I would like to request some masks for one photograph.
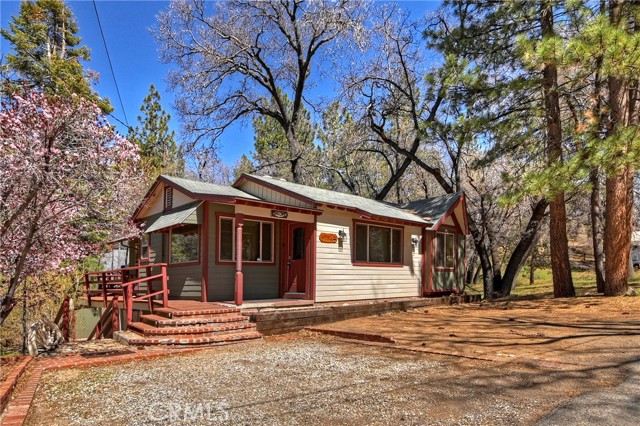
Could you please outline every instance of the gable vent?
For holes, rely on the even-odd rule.
[[[164,196],[164,211],[172,209],[173,203],[173,188],[171,187],[165,187]]]

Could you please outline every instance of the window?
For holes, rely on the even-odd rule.
[[[164,194],[164,211],[172,209],[173,199],[173,188],[169,187],[165,187]]]
[[[356,223],[355,228],[355,254],[354,258],[356,262],[402,264],[402,246],[403,234],[401,229],[360,223]]]
[[[249,220],[245,219],[243,223],[242,246],[242,260],[246,262],[273,262],[273,239],[274,226],[273,222]],[[221,261],[235,261],[235,218],[220,217],[219,222],[219,245],[218,243],[219,250],[218,259]]]
[[[292,260],[300,260],[304,259],[305,243],[305,229],[302,227],[298,227],[293,230],[293,239],[292,256]]]
[[[140,260],[149,260],[150,254],[150,236],[149,234],[145,234],[141,237],[140,242]]]
[[[436,267],[441,268],[454,268],[454,251],[455,247],[454,242],[454,234],[436,233]]]
[[[170,263],[180,263],[197,262],[199,259],[199,226],[195,224],[191,224],[173,228],[170,233]]]

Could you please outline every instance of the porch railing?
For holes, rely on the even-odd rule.
[[[92,306],[93,297],[100,296],[105,308],[109,307],[111,299],[122,300],[126,313],[127,323],[131,323],[133,316],[133,303],[146,300],[148,304],[150,313],[154,311],[154,297],[161,296],[162,307],[168,307],[169,290],[167,284],[167,263],[158,263],[97,272],[92,272],[85,274],[85,292],[89,306]],[[154,291],[153,282],[161,282],[161,290]],[[159,273],[154,272],[159,269]]]

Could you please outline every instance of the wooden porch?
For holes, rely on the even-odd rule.
[[[242,314],[239,307],[192,300],[169,300],[167,264],[152,264],[113,270],[89,273],[85,275],[85,301],[87,306],[104,308],[104,312],[88,339],[107,337],[113,337],[131,345],[152,345],[195,346],[221,344],[262,338],[261,334],[255,331],[255,324],[250,322],[248,316]],[[125,327],[120,327],[120,311],[125,313]],[[134,311],[138,311],[139,315],[134,322]]]

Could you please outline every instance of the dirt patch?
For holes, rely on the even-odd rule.
[[[626,362],[637,360],[640,355],[640,298],[622,298],[584,297],[571,299],[486,303],[420,309],[344,321],[321,327],[333,330],[356,333],[375,333],[394,338],[400,345],[417,346],[443,353],[499,358],[521,362],[532,361],[554,363],[563,363],[585,368],[620,365]]]

